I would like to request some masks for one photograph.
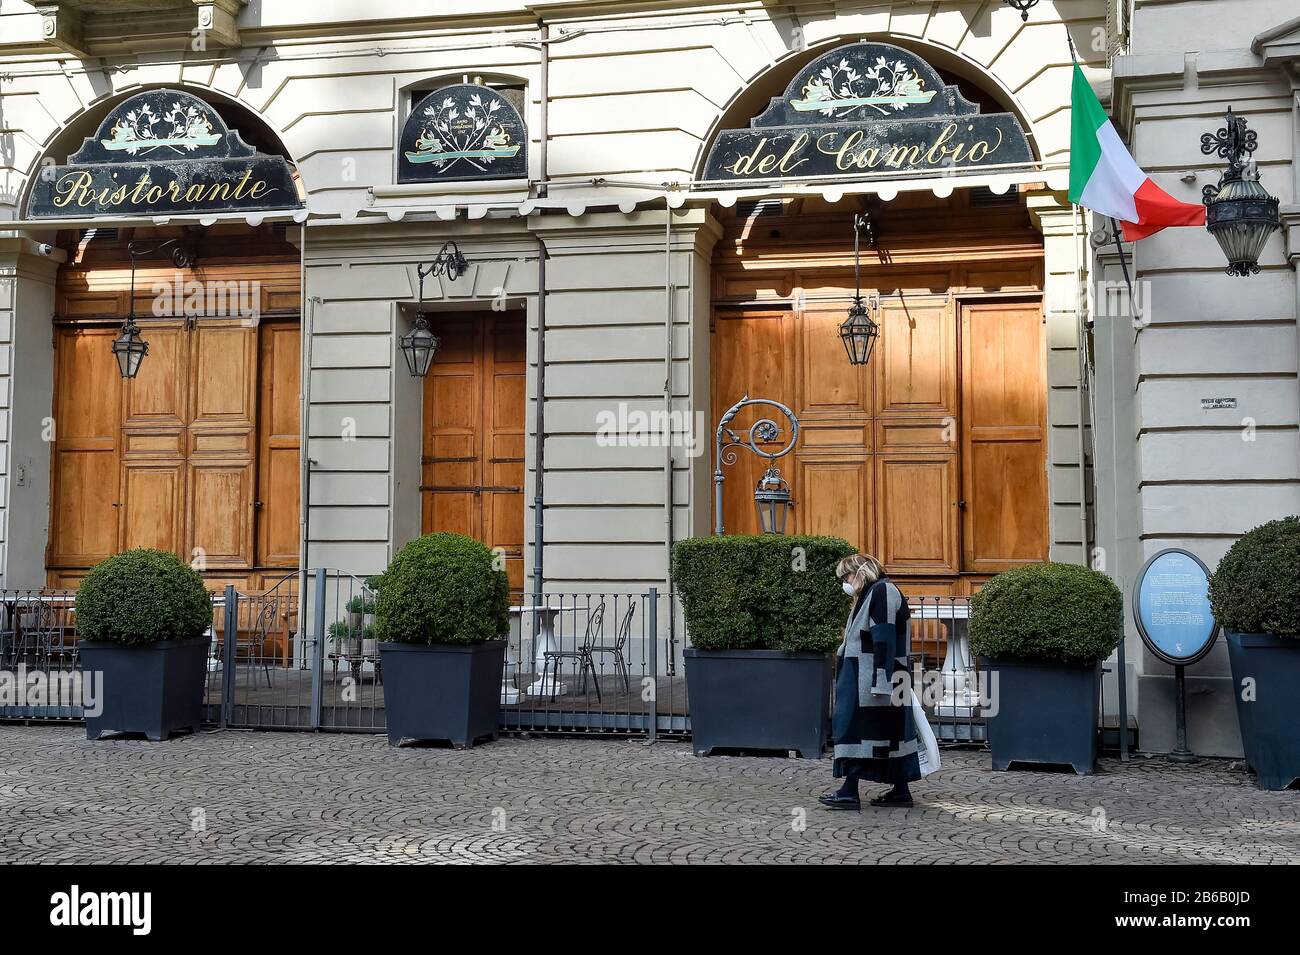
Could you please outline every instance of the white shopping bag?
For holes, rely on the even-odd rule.
[[[914,691],[909,691],[911,695],[911,705],[918,738],[918,756],[921,775],[925,777],[939,770],[940,766],[940,759],[937,741],[929,724],[926,713]]]

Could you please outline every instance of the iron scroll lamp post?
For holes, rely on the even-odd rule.
[[[1207,230],[1215,237],[1229,262],[1227,274],[1244,277],[1259,273],[1258,259],[1270,235],[1280,228],[1279,200],[1262,187],[1255,164],[1249,157],[1259,145],[1257,133],[1247,128],[1246,120],[1234,114],[1229,106],[1224,127],[1213,134],[1207,133],[1201,136],[1201,152],[1206,155],[1215,154],[1229,162],[1218,185],[1207,185],[1203,191],[1203,201],[1207,208]]]
[[[449,281],[454,281],[468,269],[468,263],[454,241],[447,241],[442,247],[433,261],[425,265],[417,265],[418,287],[418,302],[413,329],[400,337],[399,344],[411,376],[422,378],[427,375],[438,346],[438,338],[432,333],[423,314],[424,281],[427,276],[446,276]]]
[[[796,416],[787,406],[770,399],[750,399],[746,394],[721,417],[715,436],[715,534],[724,535],[723,503],[724,466],[736,463],[739,450],[746,447],[761,458],[773,461],[790,453],[797,442],[799,426]],[[770,465],[755,491],[755,504],[761,533],[783,535],[793,502],[789,486],[780,476],[778,467]],[[777,451],[766,451],[758,444],[776,442],[780,437],[783,429],[773,417],[761,418],[744,431],[728,427],[743,407],[765,405],[776,409],[789,422],[789,441]]]

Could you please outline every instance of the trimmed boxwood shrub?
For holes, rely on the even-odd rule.
[[[368,614],[373,614],[375,611],[375,599],[369,595],[359,594],[349,599],[346,605],[346,610],[351,613]]]
[[[1107,658],[1123,636],[1123,596],[1114,582],[1104,574],[1079,565],[1040,562],[995,575],[972,599],[969,632],[973,652],[992,659],[1017,659],[1090,666]]]
[[[834,573],[839,560],[856,552],[844,539],[822,536],[740,535],[691,538],[677,543],[673,551],[673,577],[681,599],[691,645],[700,650],[752,649],[829,652],[840,642],[850,603]]]
[[[387,641],[417,644],[473,644],[499,638],[508,633],[509,619],[508,577],[504,571],[495,569],[492,551],[483,543],[461,534],[434,533],[409,542],[395,555],[386,572],[376,582],[376,636]]]
[[[1209,597],[1215,619],[1226,629],[1242,633],[1264,633],[1300,640],[1300,516],[1290,516],[1260,525],[1244,535],[1229,549],[1210,578]]]
[[[200,575],[173,553],[143,548],[126,551],[105,559],[91,570],[78,589],[76,603],[76,629],[80,639],[109,641],[127,645],[142,645],[168,640],[192,639],[203,635],[213,623],[211,598]]]

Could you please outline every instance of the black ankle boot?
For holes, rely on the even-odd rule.
[[[870,805],[874,807],[883,808],[895,807],[900,808],[909,808],[913,806],[913,801],[907,784],[902,784],[881,795],[870,800]]]
[[[848,809],[855,810],[860,809],[860,798],[858,794],[858,779],[846,779],[841,788],[832,793],[828,793],[818,797],[821,804],[827,808],[836,809]]]

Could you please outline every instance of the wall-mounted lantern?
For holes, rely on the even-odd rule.
[[[412,330],[400,337],[400,346],[411,375],[417,377],[424,377],[427,373],[434,357],[439,340],[434,336],[422,314],[417,314]]]
[[[120,377],[124,379],[134,379],[137,375],[144,358],[148,353],[148,343],[142,339],[139,328],[135,321],[134,310],[132,306],[120,334],[112,342],[112,349],[119,366]]]
[[[1234,114],[1229,107],[1224,127],[1213,134],[1202,134],[1200,151],[1207,155],[1214,153],[1229,162],[1217,186],[1207,185],[1203,191],[1203,200],[1207,208],[1207,230],[1215,237],[1229,262],[1227,274],[1245,277],[1259,272],[1258,260],[1270,235],[1281,227],[1279,201],[1262,187],[1254,162],[1248,158],[1257,148],[1257,133],[1248,129],[1245,119]]]
[[[171,259],[174,266],[179,269],[187,269],[193,266],[197,256],[196,246],[187,238],[179,237],[165,240],[147,249],[142,248],[140,243],[128,242],[127,249],[131,264],[130,269],[128,312],[120,333],[114,340],[111,347],[118,364],[120,377],[124,379],[135,379],[150,346],[142,337],[140,329],[136,321],[134,288],[135,284],[136,263],[138,256],[151,254],[167,246],[172,246]]]
[[[854,243],[855,295],[846,320],[838,329],[851,365],[858,366],[867,364],[879,333],[878,323],[871,318],[869,309],[863,302],[860,277],[860,239],[864,232],[868,236],[868,245],[875,247],[871,221],[867,214],[861,212],[853,217]],[[872,310],[878,305],[874,295],[871,299]]]
[[[442,247],[434,260],[426,265],[417,265],[418,285],[418,302],[413,329],[400,337],[399,344],[411,376],[424,378],[431,366],[438,344],[438,339],[431,331],[423,314],[423,299],[424,279],[429,276],[446,276],[449,281],[454,281],[468,269],[468,263],[454,241],[447,241]]]

